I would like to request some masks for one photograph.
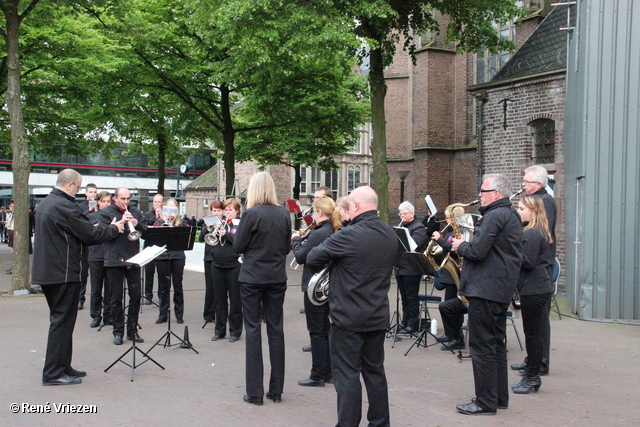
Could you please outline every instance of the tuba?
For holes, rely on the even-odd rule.
[[[307,290],[307,294],[311,303],[318,306],[325,304],[328,300],[329,292],[329,273],[330,267],[328,266],[319,272],[313,275],[309,282]]]

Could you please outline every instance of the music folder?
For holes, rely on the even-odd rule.
[[[162,254],[167,251],[166,247],[154,246],[146,246],[145,249],[140,252],[134,256],[130,258],[125,261],[126,263],[131,264],[137,265],[141,267],[147,264]]]
[[[197,227],[182,227],[148,227],[144,236],[146,245],[166,246],[167,250],[171,251],[186,250],[192,250],[194,245]]]
[[[407,228],[401,227],[393,227],[404,251],[401,256],[407,260],[411,266],[418,274],[439,277],[439,275],[433,268],[423,253],[419,252],[415,252],[417,245],[411,237]]]

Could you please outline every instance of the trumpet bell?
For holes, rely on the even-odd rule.
[[[324,269],[314,275],[310,280],[307,290],[307,294],[311,303],[317,306],[323,305],[328,301],[329,293],[329,267],[325,267]]]
[[[139,240],[142,234],[139,230],[136,230],[132,223],[128,221],[129,233],[127,236],[128,240],[133,241]]]
[[[206,235],[205,234],[204,240],[207,245],[212,246],[217,246],[219,243],[219,238],[214,234],[216,233],[210,233]]]

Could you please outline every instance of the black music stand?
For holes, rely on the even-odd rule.
[[[134,334],[131,347],[103,371],[106,372],[119,361],[131,368],[131,382],[134,382],[134,377],[135,369],[145,363],[151,361],[163,370],[166,369],[147,354],[150,350],[145,353],[136,346],[136,332]],[[148,263],[166,251],[166,248],[161,248],[157,247],[149,247],[137,255],[126,261],[128,265],[134,265],[141,268]],[[136,352],[140,352],[146,359],[136,365]],[[132,356],[131,365],[122,359],[131,352]],[[125,305],[126,296],[127,294],[126,289],[123,289],[123,308]],[[121,286],[125,286],[125,280]]]
[[[145,242],[155,245],[166,245],[167,250],[192,250],[194,245],[197,227],[148,227]],[[149,353],[164,340],[163,347],[170,347],[179,345],[182,348],[187,348],[193,351],[198,355],[199,353],[190,342],[182,339],[171,330],[171,298],[169,298],[169,311],[167,315],[167,330],[146,353]],[[175,344],[171,344],[171,336],[173,336],[180,342]]]

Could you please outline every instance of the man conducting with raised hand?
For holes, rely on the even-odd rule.
[[[310,251],[305,264],[317,272],[331,262],[331,290],[329,297],[331,330],[329,336],[333,377],[337,395],[338,426],[358,426],[362,416],[362,389],[360,375],[364,378],[369,404],[367,416],[370,426],[390,426],[387,382],[384,367],[384,341],[390,318],[388,294],[392,272],[398,249],[398,241],[393,228],[379,219],[377,212],[378,197],[370,186],[357,187],[348,197],[351,225],[334,234],[321,244]]]
[[[92,225],[89,219],[75,202],[75,197],[82,184],[82,176],[73,169],[64,169],[58,176],[55,189],[39,204],[35,221],[35,239],[32,275],[32,283],[41,286],[50,310],[50,324],[43,376],[43,385],[64,385],[79,384],[86,373],[72,368],[72,337],[78,311],[78,301],[81,284],[82,260],[88,245],[100,244],[113,238],[123,229],[122,223],[114,220],[102,227]]]

